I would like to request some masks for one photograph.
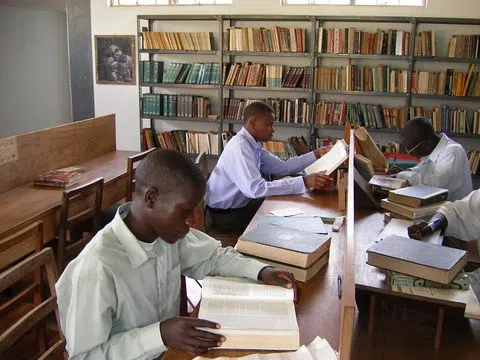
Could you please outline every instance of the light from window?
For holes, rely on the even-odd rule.
[[[376,5],[399,6],[426,6],[426,0],[282,0],[282,5],[322,5],[326,4],[333,5]]]
[[[152,5],[209,5],[228,4],[232,4],[232,0],[108,0],[108,4],[111,6],[119,6]]]

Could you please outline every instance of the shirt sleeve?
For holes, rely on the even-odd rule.
[[[312,164],[316,159],[314,153],[312,152],[286,160],[282,160],[270,152],[262,148],[261,155],[261,172],[265,174],[281,176],[289,175],[301,172],[308,166]]]
[[[230,162],[232,164],[229,175],[232,182],[239,188],[243,195],[251,199],[255,199],[275,195],[301,194],[306,191],[302,176],[271,181],[266,181],[262,176],[260,170],[255,164],[254,154],[246,149],[239,147],[240,154],[236,154],[235,160]]]
[[[59,281],[56,287],[62,329],[66,339],[68,356],[71,360],[89,359],[143,359],[158,356],[167,349],[163,342],[160,332],[159,321],[143,327],[129,330],[111,335],[113,319],[117,303],[114,282],[96,261],[90,261],[83,259],[76,267],[66,269],[62,277],[66,277],[69,281]]]
[[[230,247],[222,248],[221,243],[208,235],[202,232],[192,229],[189,236],[185,237],[179,247],[179,252],[180,262],[183,274],[189,277],[197,279],[201,279],[208,275],[213,275],[235,277],[244,277],[253,280],[257,280],[259,272],[268,265],[242,255]]]
[[[446,231],[446,235],[453,236],[462,240],[480,240],[480,223],[478,219],[480,219],[480,190],[475,190],[463,199],[452,202],[445,203],[439,210],[440,213],[444,215],[448,222],[448,225]]]

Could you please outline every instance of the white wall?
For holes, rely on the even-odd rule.
[[[68,69],[68,57],[65,12],[0,6],[0,129],[0,138],[53,126],[71,121],[71,113]]]
[[[480,18],[480,0],[428,0],[428,6],[424,8],[412,7],[334,6],[280,6],[280,0],[234,0],[234,4],[230,5],[204,6],[172,6],[114,7],[116,8],[107,7],[107,0],[91,0],[92,24],[92,36],[102,34],[136,34],[136,15],[141,14],[276,14],[302,15],[383,16],[453,17]],[[139,149],[138,102],[138,87],[134,86],[104,85],[94,85],[96,116],[112,113],[117,113],[117,147],[121,149]]]

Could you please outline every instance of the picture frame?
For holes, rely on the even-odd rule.
[[[94,35],[95,47],[95,57],[96,79],[96,84],[129,85],[136,85],[136,39],[134,35]]]

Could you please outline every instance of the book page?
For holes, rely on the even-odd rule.
[[[338,355],[328,342],[328,341],[317,336],[307,347],[308,350],[314,360],[338,360]]]
[[[254,354],[241,357],[220,357],[214,359],[216,360],[269,360],[323,360],[323,358],[315,359],[317,358],[312,357],[308,349],[304,345],[297,350],[298,351],[292,352],[279,353],[265,354]],[[211,358],[207,358],[199,356],[193,359],[195,360],[212,360]],[[329,360],[329,358],[325,358],[325,360]]]
[[[213,277],[207,276],[202,284],[202,298],[223,299],[246,300],[294,300],[294,293],[293,289],[288,289],[278,286],[272,285],[268,285],[243,278]]]
[[[330,175],[340,164],[348,158],[347,149],[346,151],[347,146],[344,140],[339,140],[328,152],[305,169],[307,175],[318,172],[325,171],[326,175]]]
[[[204,298],[202,299],[198,318],[204,319],[219,323],[222,327],[217,331],[220,333],[224,330],[228,329],[241,330],[293,330],[298,329],[293,301],[258,301],[228,300]]]
[[[408,227],[413,223],[412,221],[393,218],[386,224],[379,237],[380,241],[384,239],[391,235],[395,235],[407,238],[409,238],[408,233]],[[433,234],[429,236],[423,238],[422,241],[427,242],[434,244],[441,245],[443,240],[440,229]]]

